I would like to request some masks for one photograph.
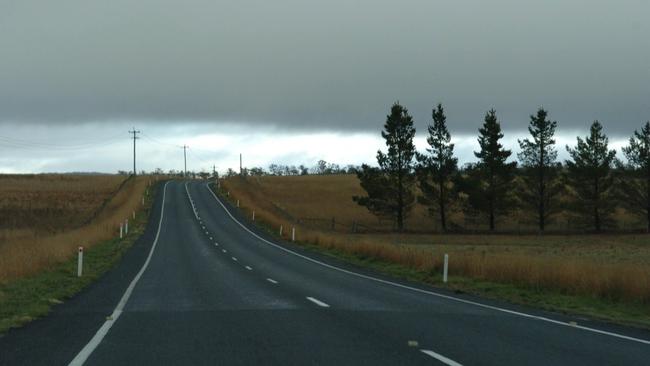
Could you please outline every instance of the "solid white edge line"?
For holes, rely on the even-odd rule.
[[[448,358],[430,350],[421,349],[420,351],[425,354],[434,358],[437,360],[450,366],[462,366],[462,364]]]
[[[163,195],[163,201],[161,207],[161,213],[158,227],[155,238],[149,253],[143,265],[140,270],[133,279],[127,288],[110,317],[103,324],[93,337],[75,357],[69,364],[73,366],[83,365],[88,358],[101,342],[112,326],[119,318],[126,304],[129,299],[134,288],[140,278],[147,268],[158,242],[163,220],[166,193],[166,189],[169,182],[164,184]]]
[[[307,297],[305,298],[312,302],[321,307],[329,307],[331,306],[315,298],[311,297]]]
[[[267,281],[270,282],[274,284],[278,284],[278,282],[270,278],[267,278]]]
[[[571,328],[579,329],[595,333],[650,345],[650,340],[641,339],[621,334],[578,325],[572,325],[568,323],[540,316],[533,315],[472,301],[417,288],[410,286],[397,283],[358,273],[344,269],[316,260],[293,251],[271,242],[261,237],[249,229],[234,217],[227,208],[210,188],[207,182],[205,186],[212,195],[234,222],[238,224],[250,234],[263,242],[281,250],[309,261],[331,269],[369,280],[433,296],[476,306],[523,317],[542,321]]]

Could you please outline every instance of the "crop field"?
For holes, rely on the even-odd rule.
[[[10,175],[0,176],[0,282],[5,282],[9,280],[31,274],[68,258],[76,253],[76,248],[81,245],[88,246],[116,235],[120,222],[129,217],[134,210],[138,210],[150,178],[142,177],[127,180],[125,176],[113,175],[47,175]]]
[[[336,228],[341,223],[354,220],[372,228],[380,228],[377,218],[352,201],[351,196],[363,193],[354,175],[336,175],[331,176],[267,177],[230,178],[222,181],[222,191],[230,193],[231,202],[239,199],[243,211],[256,210],[256,219],[272,228],[296,226],[299,240],[360,258],[398,264],[424,273],[439,274],[442,266],[442,258],[445,253],[450,255],[450,274],[462,277],[515,285],[535,289],[546,289],[569,295],[578,295],[637,304],[650,305],[650,235],[625,233],[552,235],[524,234],[440,234],[431,229],[434,218],[428,217],[425,207],[417,206],[407,221],[407,228],[414,231],[400,234],[385,230],[351,232],[348,227]],[[321,217],[322,224],[314,225],[315,220],[302,220],[310,217]],[[626,220],[633,220],[624,213]]]

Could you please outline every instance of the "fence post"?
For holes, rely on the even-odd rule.
[[[280,228],[279,233],[280,237],[282,237],[283,229],[283,225],[280,225]]]
[[[444,257],[443,276],[443,283],[447,283],[448,281],[448,258],[449,258],[448,254],[445,254]]]
[[[119,236],[121,240],[123,237],[123,223],[120,223],[120,229],[119,234],[120,232]]]
[[[255,221],[255,212],[253,209],[252,214],[252,221]]]
[[[292,242],[295,242],[295,226],[293,226],[292,229]]]
[[[83,246],[79,246],[78,251],[78,260],[77,273],[77,277],[81,277],[82,276],[83,264],[83,250],[84,250]]]

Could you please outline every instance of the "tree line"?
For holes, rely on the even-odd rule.
[[[426,205],[430,213],[436,216],[443,230],[449,230],[449,212],[459,208],[468,214],[475,214],[483,218],[491,231],[496,230],[497,218],[504,218],[518,208],[533,214],[540,233],[545,230],[550,218],[563,210],[569,210],[578,216],[586,227],[599,231],[612,225],[614,208],[621,207],[640,216],[650,232],[650,122],[633,132],[628,145],[622,149],[626,162],[616,159],[616,151],[609,148],[609,141],[600,122],[594,120],[586,137],[577,137],[575,146],[565,146],[570,158],[563,162],[558,161],[555,134],[557,122],[550,119],[546,110],[540,107],[530,118],[528,129],[530,136],[518,141],[520,149],[516,161],[511,160],[512,152],[500,143],[504,136],[496,111],[492,109],[486,112],[482,126],[478,130],[479,150],[474,152],[478,162],[459,167],[447,126],[444,108],[440,103],[432,111],[432,119],[427,129],[427,149],[418,153],[413,142],[416,132],[413,119],[405,107],[396,102],[391,108],[381,133],[387,148],[387,152],[377,151],[377,166],[362,165],[357,174],[366,195],[353,197],[354,201],[379,217],[393,220],[398,231],[404,230],[404,222],[416,202]]]

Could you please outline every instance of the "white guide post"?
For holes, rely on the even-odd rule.
[[[79,246],[78,251],[78,260],[77,273],[77,277],[81,277],[82,276],[83,264],[83,250],[84,250],[83,246]]]
[[[443,283],[447,283],[448,281],[448,261],[449,257],[448,254],[445,254],[444,257],[443,277]]]

